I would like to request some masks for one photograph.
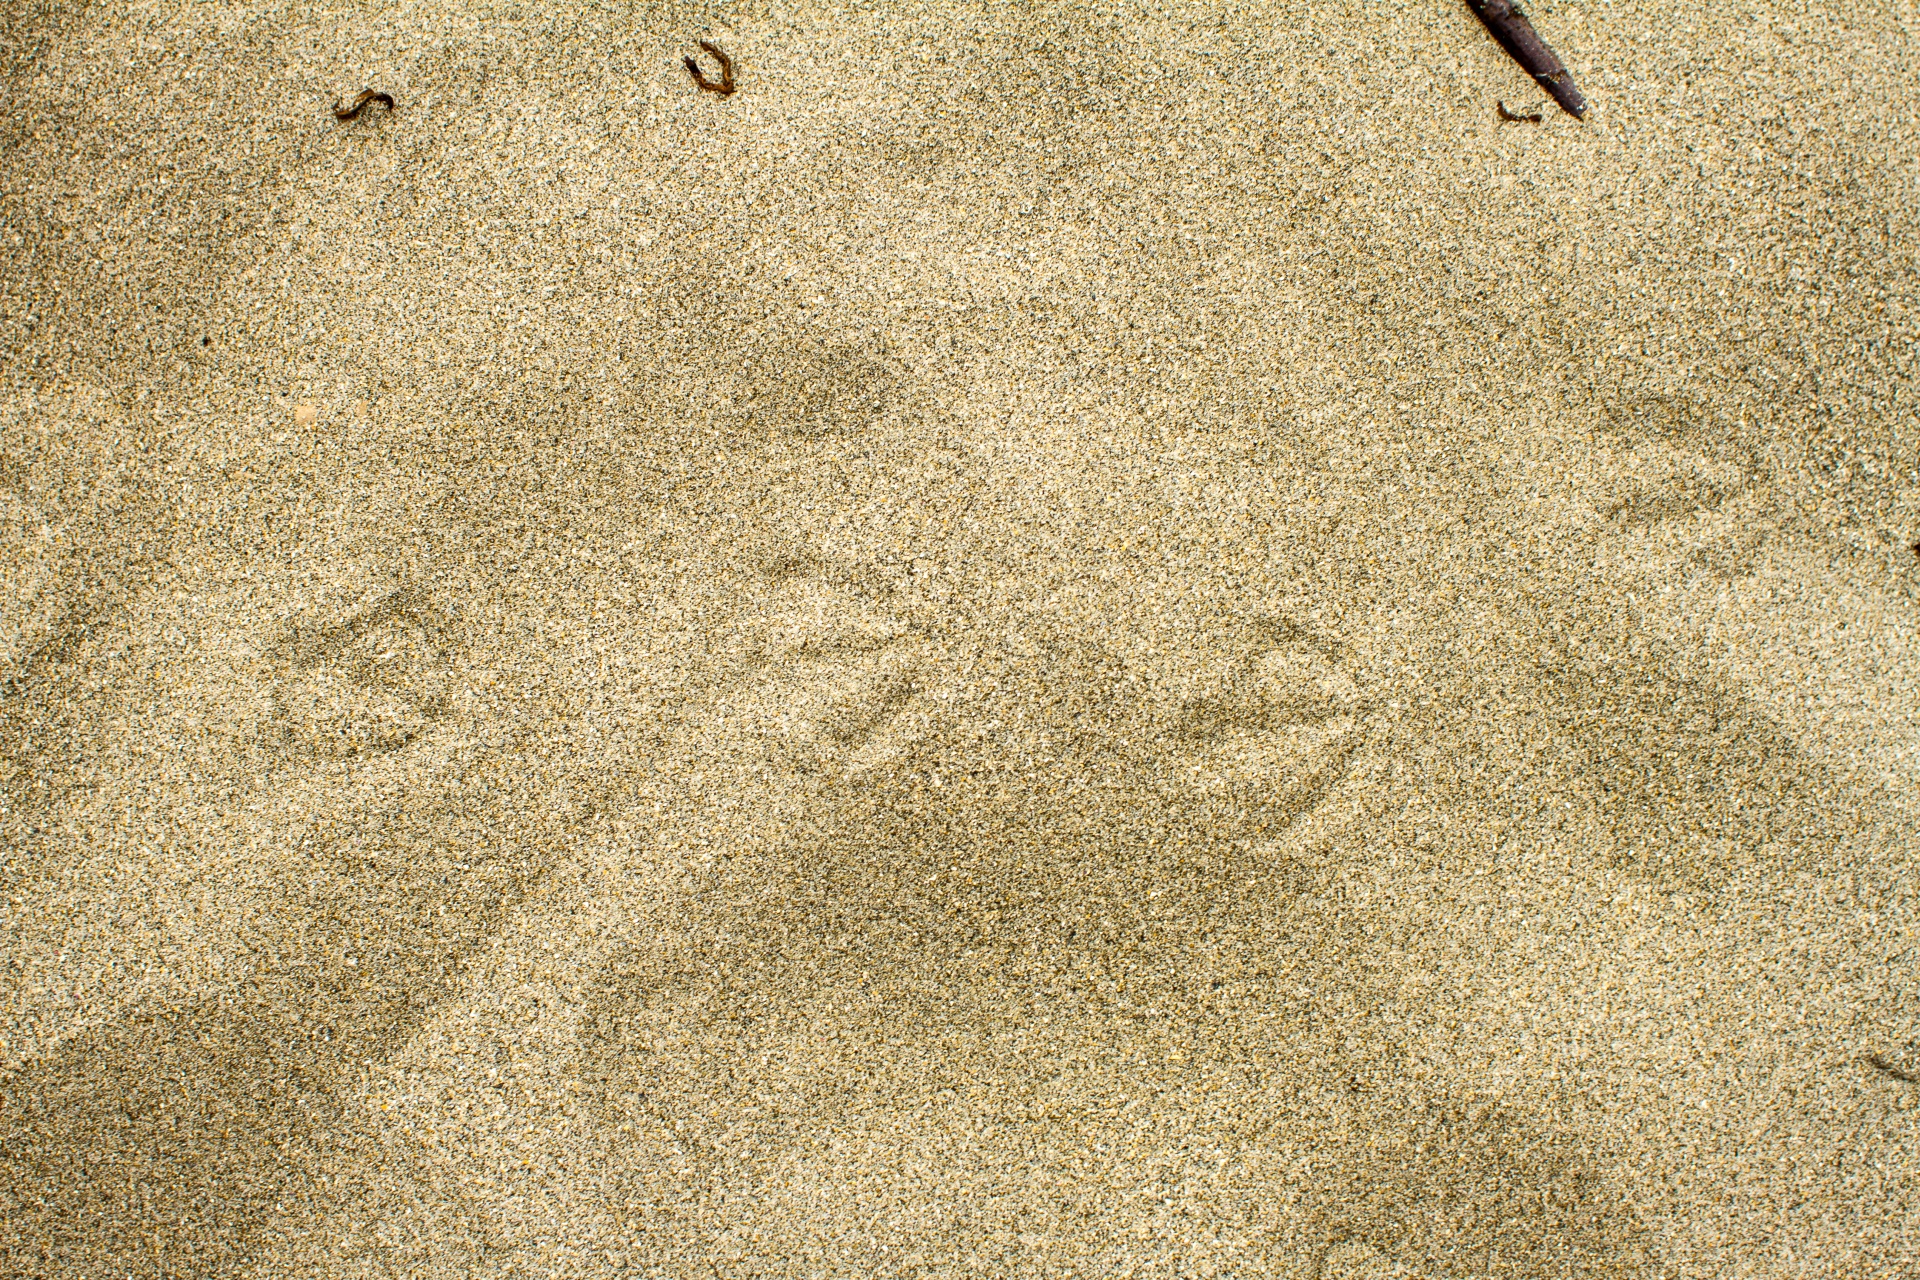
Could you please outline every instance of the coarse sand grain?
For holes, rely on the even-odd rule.
[[[0,1274],[8,1277],[1095,1276],[1885,1278],[1920,1276],[1920,1006],[1914,973],[1920,773],[1920,434],[1914,344],[1920,321],[1920,21],[1913,4],[1539,1],[1530,14],[1592,104],[1584,123],[1557,110],[1457,0],[1269,5],[20,2],[0,25]],[[728,55],[735,92],[702,92],[683,64],[706,42]]]

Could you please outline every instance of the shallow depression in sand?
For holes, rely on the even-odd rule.
[[[1460,4],[1225,10],[538,11],[501,5],[300,11],[160,5],[23,10],[0,21],[8,102],[0,240],[0,1271],[8,1275],[649,1275],[1898,1276],[1916,1271],[1913,928],[1916,582],[1911,30],[1859,7],[1703,8],[1669,19],[1563,4],[1532,15],[1592,103],[1584,123],[1557,113]],[[728,51],[736,92],[701,92],[680,63],[704,40]],[[332,114],[367,88],[394,108]]]

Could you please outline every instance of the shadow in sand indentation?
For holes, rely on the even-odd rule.
[[[1472,1276],[1557,1277],[1571,1273],[1598,1277],[1639,1275],[1644,1261],[1640,1225],[1626,1199],[1598,1166],[1590,1143],[1507,1105],[1440,1098],[1415,1110],[1403,1105],[1368,1109],[1368,1141],[1352,1143],[1345,1172],[1322,1191],[1318,1214],[1332,1242],[1360,1240],[1394,1262],[1433,1277]]]
[[[1562,1134],[1511,1115],[1381,1104],[1358,1123],[1329,1124],[1327,1099],[1348,1097],[1338,1066],[1342,1014],[1291,997],[1298,982],[1353,987],[1352,1009],[1378,1007],[1370,938],[1356,924],[1294,903],[1316,869],[1279,867],[1261,834],[1284,817],[1277,802],[1238,813],[1169,795],[1164,779],[1181,771],[1183,735],[1156,735],[1156,715],[1111,654],[1061,641],[1028,658],[1002,654],[975,673],[1004,692],[963,714],[937,715],[928,735],[861,782],[827,794],[831,814],[772,851],[717,862],[695,878],[688,923],[671,940],[630,951],[609,968],[581,1029],[582,1075],[596,1084],[608,1128],[633,1135],[609,1148],[608,1179],[663,1209],[640,1227],[639,1254],[661,1261],[781,1220],[781,1188],[825,1178],[843,1214],[878,1211],[860,1198],[890,1186],[913,1202],[924,1231],[1036,1231],[1093,1259],[1119,1246],[1115,1215],[1148,1215],[1152,1205],[1109,1186],[1169,1177],[1208,1150],[1207,1182],[1234,1166],[1250,1181],[1221,1183],[1218,1220],[1264,1231],[1244,1197],[1299,1174],[1275,1167],[1268,1148],[1314,1134],[1328,1160],[1289,1200],[1302,1250],[1362,1237],[1399,1258],[1448,1260],[1461,1241],[1491,1242],[1507,1274],[1554,1276],[1573,1258],[1618,1272],[1624,1237],[1608,1224],[1618,1198]],[[994,1187],[962,1206],[912,1192],[913,1179]],[[1404,1062],[1368,1082],[1383,1099],[1416,1091]],[[1104,1102],[1120,1091],[1162,1098],[1159,1119]],[[1324,793],[1300,784],[1287,792],[1296,818]],[[688,1196],[667,1197],[651,1174],[665,1162]],[[1290,955],[1299,975],[1281,991],[1271,970]],[[770,1253],[802,1242],[762,1239]]]
[[[732,420],[754,431],[803,437],[842,436],[865,429],[885,412],[895,398],[894,379],[886,365],[851,344],[805,338],[763,349],[730,374],[727,380],[733,395]]]
[[[462,981],[466,964],[511,908],[564,855],[565,839],[537,829],[534,815],[502,817],[475,799],[512,793],[521,770],[508,758],[468,769],[462,782],[318,828],[249,892],[257,909],[229,941],[249,972],[242,984],[184,1008],[137,1004],[110,1023],[83,1033],[0,1084],[0,1146],[9,1165],[1,1189],[14,1197],[9,1247],[69,1260],[74,1274],[208,1275],[232,1272],[293,1178],[332,1140],[338,1088],[365,1064],[386,1059]]]
[[[1843,842],[1877,822],[1873,799],[1830,762],[1807,751],[1749,697],[1717,675],[1689,673],[1662,645],[1605,617],[1567,612],[1551,626],[1577,639],[1550,643],[1530,663],[1495,663],[1466,674],[1395,756],[1396,770],[1424,772],[1423,789],[1451,797],[1455,809],[1496,816],[1495,829],[1596,825],[1604,835],[1584,837],[1577,847],[1668,891],[1712,892],[1738,873],[1771,879],[1828,865]]]
[[[1035,1237],[1116,1265],[1175,1187],[1196,1186],[1193,1213],[1263,1235],[1289,1214],[1303,1264],[1341,1239],[1363,1239],[1389,1256],[1465,1275],[1492,1256],[1498,1274],[1559,1276],[1571,1260],[1605,1275],[1631,1272],[1617,1193],[1564,1132],[1518,1114],[1393,1102],[1427,1087],[1390,1054],[1368,1069],[1373,1105],[1350,1103],[1340,1049],[1356,1014],[1393,998],[1366,958],[1374,945],[1362,922],[1295,903],[1322,868],[1277,866],[1262,834],[1275,822],[1310,811],[1324,792],[1298,782],[1265,808],[1192,800],[1166,784],[1184,772],[1191,733],[1168,733],[1121,663],[1093,648],[1053,642],[1032,658],[999,655],[975,674],[1004,694],[932,724],[928,736],[862,782],[829,794],[830,816],[767,854],[718,862],[696,880],[688,925],[668,944],[634,950],[612,966],[582,1027],[583,1075],[597,1083],[609,1127],[629,1126],[632,1149],[609,1148],[609,1181],[662,1206],[637,1229],[639,1253],[658,1262],[762,1234],[741,1257],[805,1246],[801,1237],[770,1239],[768,1224],[792,1220],[784,1188],[806,1184],[842,1217],[899,1211],[903,1239]],[[1323,1158],[1308,1176],[1270,1153],[1311,1136]],[[959,1182],[979,1189],[962,1204],[917,1190]],[[1289,995],[1303,981],[1347,995],[1309,1002]],[[640,1171],[671,1165],[675,1196]],[[1146,1112],[1108,1102],[1117,1095],[1158,1098]],[[1280,989],[1272,970],[1291,956],[1295,979]],[[1270,1195],[1288,1185],[1284,1214]]]
[[[0,1085],[0,1202],[9,1226],[0,1238],[7,1274],[197,1276],[232,1273],[253,1252],[261,1225],[300,1177],[339,1114],[329,1080],[338,1070],[340,1044],[323,1036],[321,1023],[291,1019],[278,1001],[237,998],[180,1011],[143,1010],[81,1035]]]
[[[1710,889],[1724,881],[1743,861],[1766,859],[1770,875],[1815,864],[1832,846],[1865,824],[1865,816],[1836,801],[1840,783],[1748,700],[1712,681],[1691,678],[1654,664],[1599,670],[1568,666],[1551,679],[1550,701],[1563,715],[1559,728],[1571,784],[1593,805],[1614,833],[1615,862],[1669,888]]]

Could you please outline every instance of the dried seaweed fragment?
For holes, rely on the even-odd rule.
[[[337,120],[345,121],[355,119],[370,103],[378,102],[384,105],[390,113],[395,107],[395,99],[389,94],[366,89],[361,92],[349,106],[343,107],[337,99],[333,106],[333,112]]]
[[[1525,70],[1570,114],[1578,118],[1584,117],[1587,105],[1567,70],[1552,50],[1536,33],[1527,18],[1511,0],[1465,0],[1468,5],[1507,52]]]
[[[1497,100],[1496,105],[1499,119],[1505,122],[1527,122],[1537,124],[1543,123],[1540,113],[1515,113],[1506,108],[1503,100]]]
[[[691,57],[683,57],[683,63],[691,75],[698,89],[702,91],[712,92],[725,96],[734,93],[735,87],[732,63],[726,53],[712,43],[703,40],[697,42],[700,48],[715,58],[720,65],[721,77],[717,82],[707,80],[695,59]]]

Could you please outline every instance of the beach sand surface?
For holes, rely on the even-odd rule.
[[[1539,1],[1530,12],[1593,104],[1584,122],[1558,112],[1456,0],[1268,5],[12,4],[0,45],[0,1273],[9,1276],[676,1276],[1910,1277],[1920,1273],[1920,1050],[1913,833],[1920,818],[1920,421],[1916,401],[1920,15],[1912,4]],[[706,39],[731,55],[737,92],[700,93],[682,65]],[[331,106],[369,86],[396,99],[343,123]]]

